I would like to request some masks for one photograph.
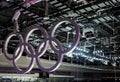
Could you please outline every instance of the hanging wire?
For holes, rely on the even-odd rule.
[[[66,42],[67,46],[71,45],[69,43],[69,34],[71,33],[67,32],[67,34],[66,39],[67,37]],[[69,53],[70,54],[65,54],[68,56],[71,54]]]
[[[20,30],[18,22],[18,20],[14,20],[13,23],[14,21],[14,27],[15,27],[14,31],[17,32],[21,31]]]
[[[116,69],[116,59],[114,59],[115,66],[114,67],[114,78],[115,82],[117,82],[117,78]],[[114,57],[116,57],[116,51],[115,53],[116,49],[116,43],[114,41],[114,50],[115,54]],[[114,27],[115,20],[113,18],[113,22],[112,26],[114,29],[115,25]],[[113,35],[115,35],[115,30],[113,30]]]
[[[48,2],[49,1],[45,0],[45,15],[44,19],[47,20],[49,19],[48,12]]]
[[[69,34],[71,33],[67,32],[67,38],[66,43],[69,44]]]

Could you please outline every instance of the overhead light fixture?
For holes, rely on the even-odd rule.
[[[42,19],[47,20],[50,18],[46,16]]]
[[[85,0],[72,0],[78,3],[82,2],[82,3],[86,4],[89,3]]]
[[[66,56],[72,58],[73,57],[73,53],[71,52],[69,53],[67,53]]]
[[[5,1],[9,1],[11,0],[7,0]]]
[[[110,61],[106,60],[102,60],[102,63],[106,65],[108,65],[108,62]]]
[[[116,62],[113,62],[111,63],[114,68],[116,66]]]
[[[47,20],[49,19],[48,12],[48,2],[49,1],[45,0],[45,17],[42,19]]]

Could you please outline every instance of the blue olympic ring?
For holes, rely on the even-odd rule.
[[[26,73],[32,70],[32,69],[34,65],[34,60],[36,60],[36,64],[37,64],[39,69],[45,72],[52,72],[56,70],[60,65],[63,59],[64,54],[68,53],[74,50],[78,44],[80,39],[80,32],[79,27],[76,22],[68,18],[65,18],[61,19],[53,25],[51,30],[50,31],[50,35],[48,35],[48,34],[44,28],[43,27],[39,27],[39,26],[29,28],[29,29],[26,33],[24,39],[23,39],[22,35],[16,32],[13,32],[9,34],[5,41],[3,50],[5,57],[9,60],[13,62],[13,65],[17,72],[20,73]],[[60,42],[60,41],[55,38],[54,34],[59,25],[60,25],[65,22],[70,22],[74,27],[76,32],[74,41],[73,42],[71,45],[71,47],[65,50],[63,50],[62,46]],[[58,54],[58,58],[57,61],[52,67],[48,68],[43,67],[40,61],[40,57],[46,52],[48,45],[50,45],[51,49],[56,53]],[[28,43],[28,40],[31,34],[35,31],[37,30],[41,31],[44,37],[45,38],[41,41],[40,41],[39,45],[35,50],[32,45]],[[15,49],[13,56],[14,57],[9,57],[8,54],[7,47],[8,49],[8,44],[10,40],[13,36],[17,36],[19,39],[20,40],[19,43]],[[30,63],[27,68],[23,70],[24,69],[19,68],[16,63],[17,63],[17,61],[21,56],[24,51],[31,59]],[[57,47],[57,49],[54,45],[53,42],[56,43]]]

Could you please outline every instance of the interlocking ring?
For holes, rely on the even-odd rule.
[[[39,27],[39,26],[29,28],[29,29],[26,33],[23,40],[22,36],[18,33],[11,33],[7,38],[4,45],[4,54],[7,59],[11,61],[13,61],[13,65],[18,73],[25,73],[30,72],[34,65],[34,60],[36,61],[36,65],[37,64],[39,69],[45,72],[52,72],[56,70],[60,65],[63,59],[64,54],[68,53],[74,50],[77,45],[78,45],[80,38],[80,32],[79,27],[76,22],[73,21],[73,20],[66,18],[62,18],[64,19],[61,19],[53,25],[49,35],[48,34],[44,28],[43,27]],[[63,48],[60,42],[60,41],[55,38],[54,34],[59,25],[60,25],[65,22],[69,22],[73,25],[76,32],[74,41],[73,42],[71,45],[71,47],[65,50],[63,50]],[[47,68],[43,67],[40,61],[40,57],[46,52],[48,45],[49,45],[54,52],[58,54],[58,58],[55,64],[51,67]],[[41,31],[42,35],[43,33],[44,38],[39,44],[37,48],[35,50],[32,45],[28,43],[29,38],[31,34],[35,31],[37,30]],[[15,36],[14,35],[18,36],[20,40],[19,44],[18,45],[15,49],[14,53],[13,58],[8,57],[7,54],[8,56],[7,47],[8,47],[8,43],[11,37]],[[31,59],[30,63],[26,69],[20,69],[17,65],[17,61],[21,56],[24,51]],[[52,43],[54,43],[58,46],[56,48],[55,45]]]
[[[8,44],[11,38],[15,36],[17,36],[20,41],[19,44],[24,42],[22,35],[18,33],[14,32],[13,32],[9,34],[6,39],[4,45],[3,51],[4,55],[7,59],[11,61],[12,60],[16,59],[18,56],[19,55],[14,55],[14,57],[9,57],[8,55],[8,51],[7,47],[8,49]],[[19,54],[21,50],[22,52],[23,50],[20,46]]]
[[[15,50],[13,58],[14,56],[19,54],[19,56],[17,56],[17,58],[13,60],[13,65],[15,68],[15,70],[19,73],[23,73],[21,74],[26,73],[30,71],[31,71],[32,67],[33,69],[34,63],[35,58],[33,56],[35,55],[33,47],[29,44],[27,43],[22,43],[18,45]],[[18,52],[19,49],[20,51],[19,47],[22,47],[27,55],[27,56],[31,57],[31,60],[29,66],[25,69],[24,70],[19,68],[16,63],[17,63],[17,61],[21,56],[23,52],[23,51],[19,53]],[[28,46],[29,49],[27,49]],[[25,49],[24,50],[24,48],[25,48]]]

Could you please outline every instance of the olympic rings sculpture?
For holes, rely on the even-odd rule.
[[[14,67],[17,72],[23,74],[23,73],[27,73],[32,70],[33,67],[36,60],[36,63],[39,69],[45,72],[52,72],[56,70],[60,65],[63,59],[64,54],[68,53],[74,50],[78,44],[80,39],[80,32],[79,27],[76,22],[68,18],[63,18],[59,20],[59,21],[54,24],[53,25],[51,28],[49,36],[48,34],[44,28],[43,27],[35,26],[37,27],[32,27],[28,30],[24,36],[24,38],[19,32],[19,26],[17,22],[18,19],[21,13],[20,12],[24,9],[20,9],[16,11],[13,17],[13,21],[15,22],[16,27],[15,31],[9,34],[6,39],[4,43],[3,52],[5,57],[10,61],[12,61]],[[60,25],[65,22],[69,22],[73,25],[76,32],[74,41],[73,42],[71,45],[71,47],[65,50],[63,50],[63,48],[59,40],[56,39],[54,35],[56,30],[58,27]],[[45,53],[47,49],[48,45],[50,45],[51,49],[56,53],[58,54],[58,58],[56,62],[52,67],[48,68],[46,68],[41,65],[40,58]],[[31,34],[35,31],[37,30],[41,31],[44,37],[43,41],[40,41],[39,45],[35,50],[34,48],[28,41]],[[31,60],[29,64],[25,69],[21,69],[17,64],[18,59],[22,56],[23,52],[25,52],[27,56],[31,57]],[[18,37],[19,41],[19,43],[15,49],[13,53],[13,57],[9,57],[8,54],[8,45],[12,37],[14,37],[14,36]],[[30,7],[31,5],[41,1],[42,0],[28,0],[28,2],[27,2],[22,6],[26,7]],[[56,43],[57,47],[57,49],[54,45],[53,42]]]
[[[39,69],[45,72],[51,72],[56,70],[60,65],[62,61],[64,54],[74,50],[78,44],[80,39],[80,33],[79,26],[72,20],[68,18],[64,18],[62,19],[61,19],[57,22],[51,27],[50,33],[48,36],[48,34],[44,28],[42,27],[37,26],[35,27],[30,28],[23,38],[21,34],[17,32],[13,32],[9,34],[5,41],[3,51],[5,56],[8,60],[13,62],[13,65],[17,72],[20,73],[26,73],[30,71],[32,70],[30,69],[32,69],[34,65],[34,61],[36,60],[36,64],[37,64]],[[54,34],[59,25],[60,25],[65,22],[69,22],[73,25],[76,32],[74,41],[73,42],[71,45],[71,47],[65,50],[63,50],[62,46],[60,42],[60,41],[55,38]],[[58,54],[58,58],[56,64],[49,68],[46,68],[41,65],[40,58],[45,53],[47,49],[48,45],[50,45],[51,49]],[[37,30],[41,31],[44,37],[43,41],[40,42],[38,47],[35,50],[32,45],[28,43],[29,38],[31,34],[35,31]],[[24,70],[18,67],[17,64],[17,60],[21,57],[23,52],[25,52],[30,58],[31,56],[31,60],[29,66],[25,69]],[[16,48],[15,48],[13,57],[9,57],[8,54],[7,47],[8,49],[8,44],[10,40],[13,36],[17,36],[20,41]],[[56,48],[53,43],[53,42],[57,44],[57,50]]]

